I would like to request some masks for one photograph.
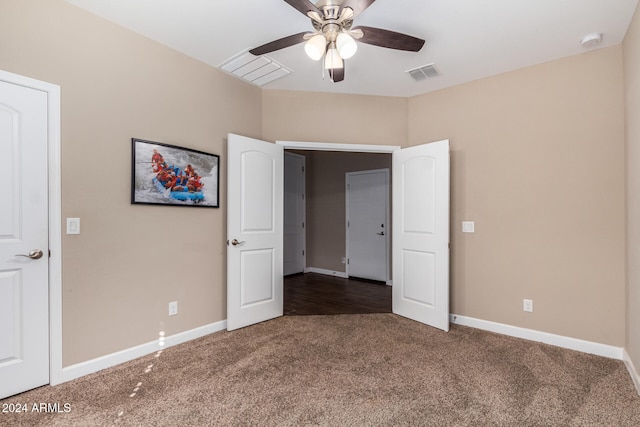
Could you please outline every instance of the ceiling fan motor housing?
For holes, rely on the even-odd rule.
[[[320,18],[320,22],[311,15],[311,21],[315,30],[324,34],[329,41],[334,41],[340,32],[350,30],[353,23],[353,12],[349,9],[350,13],[345,13],[346,8],[341,12],[341,6],[344,0],[322,0],[315,5],[322,11],[323,15]]]

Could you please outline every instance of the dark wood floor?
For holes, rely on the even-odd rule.
[[[381,313],[387,313],[392,311],[392,288],[380,282],[352,278],[346,279],[313,273],[290,275],[284,278],[284,315],[352,314]]]

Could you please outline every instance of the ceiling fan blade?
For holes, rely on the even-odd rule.
[[[305,36],[310,32],[304,32],[292,35],[270,42],[248,51],[255,56],[258,56],[301,43],[305,41]]]
[[[313,11],[319,14],[319,16],[323,16],[322,11],[314,4],[308,0],[283,0],[287,3],[299,11],[303,14],[307,16],[309,11]]]
[[[352,29],[354,30],[362,30],[363,36],[357,40],[359,41],[368,44],[392,49],[417,52],[423,47],[425,40],[404,34],[378,28],[360,26]]]
[[[329,69],[329,75],[332,82],[336,83],[344,80],[344,78],[345,70],[344,65],[344,63],[342,68]]]
[[[347,8],[352,8],[354,17],[361,13],[371,5],[376,0],[346,0],[341,5],[342,9]]]

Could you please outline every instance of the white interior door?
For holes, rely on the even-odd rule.
[[[48,165],[47,154],[48,116],[46,92],[0,81],[0,206],[0,399],[49,383],[49,315],[48,250]]]
[[[305,157],[297,154],[284,152],[284,247],[283,251],[284,265],[284,275],[288,275],[303,272],[305,267],[305,230],[304,226],[305,220]]]
[[[347,276],[387,282],[388,278],[388,267],[389,263],[388,240],[389,235],[388,226],[389,188],[389,169],[381,169],[346,173],[347,244]]]
[[[393,241],[392,245],[393,267],[393,312],[420,322],[448,331],[449,325],[449,140],[397,150],[393,154]]]
[[[227,330],[233,330],[283,315],[283,185],[284,151],[282,146],[237,135],[228,134],[228,160],[227,225],[228,237],[227,260]]]

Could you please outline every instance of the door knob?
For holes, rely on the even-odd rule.
[[[245,241],[238,241],[237,239],[233,239],[231,242],[232,245],[235,246],[239,245],[240,244],[245,243]]]
[[[35,250],[31,250],[28,254],[17,254],[14,256],[18,256],[27,257],[33,259],[40,259],[43,255],[43,251],[38,249],[33,249]]]

